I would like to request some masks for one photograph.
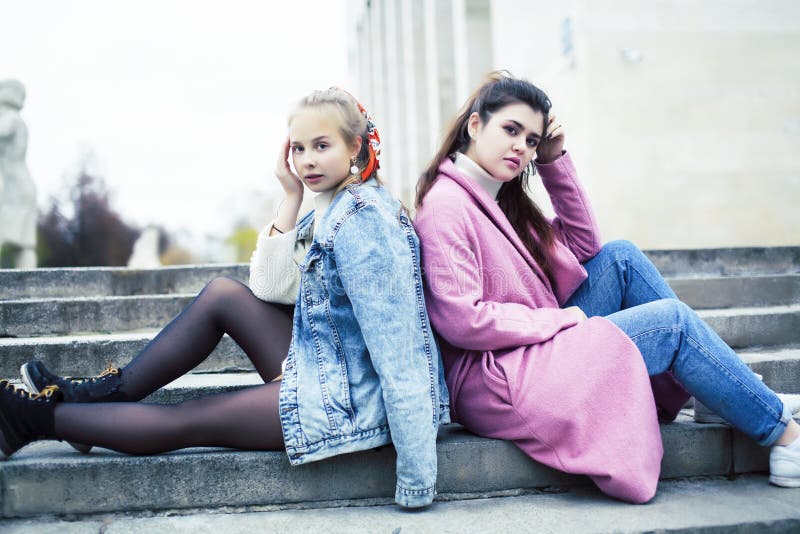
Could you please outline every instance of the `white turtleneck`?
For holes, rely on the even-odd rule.
[[[318,193],[314,198],[314,233],[316,236],[316,229],[318,225],[317,223],[325,213],[332,202],[334,196],[335,188],[333,189]]]
[[[479,185],[488,193],[491,198],[496,200],[498,192],[504,182],[498,180],[470,158],[461,152],[457,152],[455,159],[454,164],[458,170],[471,180]]]

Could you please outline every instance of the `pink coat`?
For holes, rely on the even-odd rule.
[[[543,274],[514,231],[508,219],[485,190],[465,176],[447,159],[440,165],[440,174],[417,212],[415,226],[421,241],[429,318],[440,337],[453,418],[478,435],[512,440],[533,459],[562,471],[589,475],[606,494],[633,502],[647,502],[655,494],[663,450],[651,382],[638,347],[616,326],[606,318],[594,317],[578,324],[571,314],[560,308],[587,276],[582,264],[601,250],[598,229],[568,153],[549,165],[536,165],[558,216],[551,222],[557,238],[552,261],[552,284]]]

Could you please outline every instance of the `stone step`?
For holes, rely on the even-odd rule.
[[[84,297],[41,299],[28,299],[0,301],[0,337],[7,336],[16,337],[27,336],[60,335],[75,333],[121,332],[147,328],[161,328],[180,313],[193,299],[195,295],[185,294],[155,295],[106,297]]]
[[[0,377],[19,377],[19,368],[23,363],[35,359],[42,360],[51,371],[60,375],[84,378],[98,374],[109,365],[120,367],[125,366],[156,333],[98,335],[81,337],[8,339],[0,339]],[[228,336],[224,336],[220,344],[211,355],[188,375],[180,378],[172,385],[155,394],[149,401],[172,403],[202,395],[235,389],[259,383],[260,379],[249,360],[237,345]],[[782,347],[751,348],[739,352],[740,356],[754,371],[763,375],[765,383],[777,392],[800,394],[800,346],[791,345]],[[215,389],[215,382],[228,389]],[[192,387],[200,388],[192,393]]]
[[[74,331],[92,331],[99,326],[91,320],[106,312],[119,312],[121,316],[107,319],[116,321],[103,323],[104,330],[114,330],[113,325],[118,325],[127,330],[138,327],[129,325],[131,321],[144,327],[160,326],[152,321],[155,316],[170,317],[180,312],[183,304],[190,301],[203,286],[203,282],[192,292],[180,293],[102,296],[87,296],[31,298],[0,300],[0,325],[28,320],[28,335],[59,333]],[[695,309],[788,305],[800,303],[800,274],[731,277],[689,277],[668,279],[670,284],[682,300]],[[0,327],[0,335],[22,335],[19,328],[4,332]],[[36,329],[36,323],[46,321],[51,325],[49,330]],[[70,318],[71,311],[78,316]]]
[[[766,275],[722,277],[717,276],[670,278],[668,282],[680,299],[694,309],[703,309],[789,305],[800,303],[800,274],[783,274],[779,275]]]
[[[223,372],[214,372],[211,367],[214,363],[209,363],[213,356],[192,372],[178,378],[146,398],[144,402],[172,404],[213,394],[236,390],[264,383],[259,374],[255,372],[243,354],[238,366],[228,368]],[[747,351],[739,353],[742,358],[754,371],[763,375],[764,382],[775,391],[783,393],[793,393],[800,394],[800,347],[790,346]],[[98,365],[88,373],[62,370],[74,368],[66,359],[43,360],[52,371],[61,375],[84,377],[92,374],[97,374],[105,367]],[[11,377],[15,382],[19,382],[19,364],[10,365],[0,376]],[[127,363],[127,359],[116,364],[121,366]],[[63,367],[60,362],[67,363],[67,367]],[[226,338],[233,345],[232,339]]]
[[[155,294],[186,293],[198,293],[206,283],[218,276],[232,277],[246,283],[249,275],[249,264],[212,264],[165,267],[154,269],[131,269],[118,267],[57,268],[26,270],[0,270],[0,300],[15,300],[29,298],[55,298],[101,296],[125,296]]]
[[[24,337],[56,335],[85,332],[104,333],[131,331],[144,329],[161,328],[181,312],[193,299],[194,295],[148,295],[144,296],[47,299],[25,299],[0,302],[0,337]],[[730,344],[735,347],[788,344],[800,341],[800,303],[786,306],[751,307],[699,310],[700,315]]]
[[[137,270],[120,267],[63,268],[51,269],[19,270],[0,269],[0,300],[16,300],[26,298],[53,298],[103,296],[124,296],[154,294],[185,293],[195,294],[209,281],[218,276],[227,276],[246,282],[249,272],[248,263],[179,266]],[[800,272],[800,247],[764,247],[758,248],[697,249],[687,250],[655,250],[644,251],[666,277],[737,276],[756,274],[780,274]]]
[[[392,446],[345,455],[291,468],[284,452],[260,452],[199,448],[152,456],[127,456],[96,448],[90,455],[81,455],[64,443],[40,442],[28,446],[0,465],[0,492],[3,517],[19,517],[49,514],[75,515],[126,511],[294,504],[303,503],[307,507],[323,506],[331,501],[390,498],[394,491],[396,455]],[[450,499],[469,498],[477,494],[540,488],[567,488],[590,485],[587,477],[565,474],[534,462],[509,442],[477,437],[457,425],[447,425],[441,429],[437,447],[439,462],[438,492]],[[724,425],[701,425],[693,423],[688,415],[680,415],[678,422],[661,426],[665,450],[661,479],[759,472],[768,470],[768,449],[756,446],[746,437]]]
[[[157,333],[155,330],[128,333],[20,338],[0,338],[0,377],[17,377],[19,368],[25,362],[35,359],[42,360],[54,372],[65,376],[84,377],[96,375],[109,365],[121,367],[127,364]],[[755,370],[765,376],[768,384],[784,392],[800,392],[791,390],[800,388],[800,350],[793,345],[773,347],[752,347],[739,351],[745,360],[752,363]],[[194,370],[202,372],[227,372],[252,371],[253,367],[246,355],[230,337],[225,335],[213,353]],[[791,322],[791,318],[779,315],[773,321],[767,320],[770,326],[774,322]]]
[[[727,344],[734,348],[740,348],[758,346],[788,345],[800,342],[800,304],[785,306],[729,308],[725,309],[698,310],[698,314],[714,329]]]
[[[152,331],[139,333],[35,338],[0,338],[0,377],[18,377],[21,364],[34,359],[42,360],[51,371],[60,375],[83,378],[98,374],[109,365],[121,367],[127,364],[158,332]],[[787,393],[800,393],[800,345],[751,348],[737,351],[741,358],[756,372],[763,375],[765,383],[776,391]],[[230,384],[233,377],[244,377],[240,387],[258,383],[257,376],[249,359],[229,336],[224,335],[220,343],[211,355],[189,373],[200,375],[210,382],[218,375],[223,383]],[[169,396],[178,399],[182,397]]]
[[[800,394],[800,347],[795,346],[773,349],[749,350],[738,353],[744,362],[757,373],[761,374],[765,383],[776,392]]]
[[[25,338],[0,338],[0,377],[16,376],[21,365],[28,361],[36,359],[43,361],[50,370],[64,376],[83,377],[94,376],[110,365],[118,367],[124,366],[144,348],[157,334],[157,329],[131,333],[97,334]],[[208,372],[213,371],[220,372],[253,371],[253,365],[238,345],[228,335],[224,335],[219,344],[208,358],[199,365],[194,371]]]
[[[264,384],[263,380],[257,372],[238,373],[189,373],[173,381],[144,399],[145,403],[173,404],[210,395],[227,392]]]
[[[679,250],[648,250],[644,252],[665,277],[676,277],[690,274],[694,276],[735,276],[757,274],[800,273],[800,247],[743,247],[741,248],[693,249]]]
[[[449,500],[449,495],[439,494],[440,500],[425,511],[411,513],[377,499],[369,506],[354,506],[346,502],[329,503],[329,508],[304,509],[300,508],[258,510],[246,507],[219,512],[170,513],[106,514],[100,517],[68,521],[49,518],[5,520],[6,534],[30,534],[37,532],[127,534],[221,532],[228,534],[246,534],[265,531],[274,532],[348,534],[419,532],[433,533],[542,532],[557,534],[627,532],[713,533],[732,532],[787,533],[800,531],[800,514],[797,491],[770,486],[765,475],[741,475],[732,480],[721,477],[706,477],[664,481],[659,484],[657,497],[645,506],[628,505],[608,498],[592,487],[578,487],[560,492],[527,491],[505,496],[477,493],[466,499]]]

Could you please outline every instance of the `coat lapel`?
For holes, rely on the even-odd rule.
[[[507,238],[546,287],[552,292],[553,290],[550,282],[538,264],[533,258],[515,231],[510,222],[500,208],[497,202],[482,188],[460,172],[449,158],[445,158],[439,167],[440,177],[443,175],[457,183],[469,194],[474,203],[478,205],[491,221]]]

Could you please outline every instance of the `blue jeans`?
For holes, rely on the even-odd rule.
[[[766,386],[722,339],[689,307],[680,301],[650,260],[633,244],[627,241],[614,241],[605,245],[596,256],[584,264],[589,276],[563,306],[579,306],[587,316],[605,316],[626,333],[639,348],[651,377],[669,370],[689,393],[734,426],[765,446],[773,444],[783,433],[791,417],[789,409],[784,407],[777,395]]]

